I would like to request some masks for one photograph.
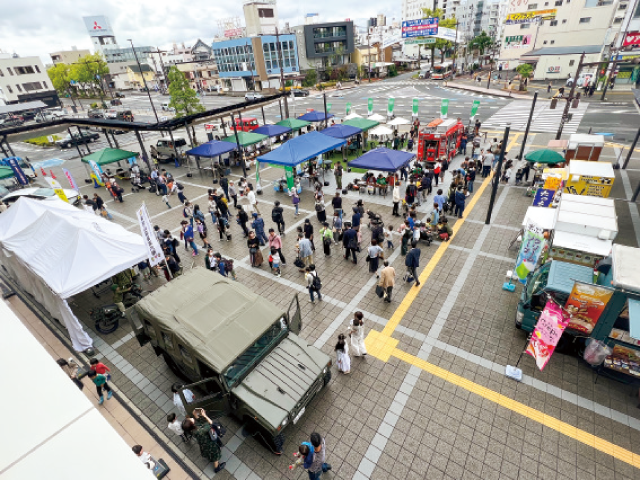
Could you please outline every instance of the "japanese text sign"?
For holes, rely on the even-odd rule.
[[[535,358],[536,364],[540,370],[544,369],[555,349],[569,321],[569,316],[563,314],[562,308],[550,301],[548,301],[536,325],[526,350],[526,353]]]
[[[535,269],[538,260],[543,250],[545,242],[542,228],[533,223],[529,223],[526,228],[516,263],[515,271],[521,283],[526,283],[526,279],[529,273]]]
[[[439,18],[437,17],[431,18],[419,19],[403,21],[402,24],[402,38],[407,38],[434,35],[438,34],[438,26]]]
[[[588,334],[592,331],[613,294],[613,290],[598,286],[579,282],[575,282],[573,289],[565,305],[565,308],[571,317],[568,328]]]
[[[552,204],[555,193],[555,190],[541,188],[537,190],[533,202],[533,206],[540,207],[548,207]]]

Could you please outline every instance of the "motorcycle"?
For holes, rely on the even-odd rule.
[[[98,307],[89,312],[91,319],[94,321],[96,330],[103,334],[109,334],[114,332],[119,326],[120,318],[124,317],[124,312],[121,312],[116,304],[109,304]],[[129,290],[123,296],[123,303],[126,309],[132,306],[143,297],[140,285],[136,284],[132,284]]]

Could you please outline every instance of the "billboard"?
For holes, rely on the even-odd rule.
[[[623,42],[622,46],[639,45],[640,45],[640,32],[628,32]]]
[[[504,23],[508,25],[530,23],[538,22],[538,18],[547,19],[551,18],[555,18],[558,9],[549,9],[545,10],[535,10],[517,13],[508,14]]]
[[[531,45],[532,35],[518,35],[514,36],[505,36],[504,43],[504,47],[502,47],[506,49],[513,48],[525,48]]]
[[[224,37],[228,38],[232,38],[241,37],[244,35],[244,28],[230,28],[232,29],[228,29],[224,30]]]
[[[438,24],[439,20],[437,17],[430,18],[402,21],[402,38],[407,38],[424,36],[435,35],[438,33]]]
[[[90,36],[94,37],[107,36],[114,36],[114,34],[107,17],[103,15],[83,17],[84,22],[88,32]]]

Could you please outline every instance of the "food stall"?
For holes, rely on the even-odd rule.
[[[565,159],[568,161],[573,160],[598,161],[603,148],[604,148],[604,135],[575,134],[571,134],[566,148]]]
[[[610,194],[615,176],[612,164],[607,162],[598,162],[577,160],[573,160],[568,164],[569,174],[563,192],[578,195],[583,195],[607,198]]]

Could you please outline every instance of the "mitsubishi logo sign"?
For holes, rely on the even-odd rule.
[[[101,29],[103,28],[99,25],[98,25],[97,21],[94,21],[94,25],[93,28],[94,30]]]
[[[91,37],[96,37],[113,36],[113,31],[107,17],[102,15],[97,15],[93,16],[83,17],[86,29],[88,33]]]

